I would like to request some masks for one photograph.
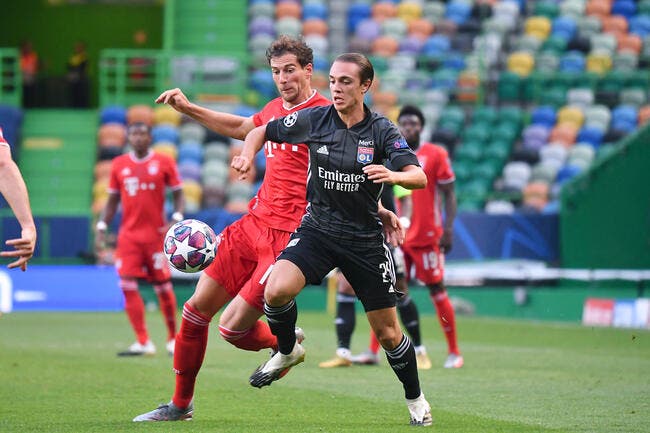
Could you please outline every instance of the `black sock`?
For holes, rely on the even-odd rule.
[[[419,317],[419,313],[417,307],[408,294],[397,300],[397,305],[400,317],[403,324],[407,331],[414,346],[421,346],[421,339]]]
[[[403,385],[405,393],[405,398],[410,399],[414,399],[420,396],[421,392],[417,368],[415,352],[413,345],[407,336],[403,334],[403,338],[396,348],[390,351],[386,350],[385,351],[388,362],[400,381]]]
[[[297,319],[297,307],[294,298],[290,302],[282,306],[274,307],[264,304],[264,312],[267,318],[268,323],[272,333],[278,338],[278,348],[280,353],[287,355],[291,353],[296,342],[295,331],[295,326]]]
[[[350,348],[351,339],[356,323],[356,317],[355,310],[356,296],[341,294],[337,294],[337,315],[335,321],[338,348]]]

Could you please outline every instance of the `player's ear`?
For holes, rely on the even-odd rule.
[[[372,84],[372,80],[371,79],[367,79],[364,83],[361,84],[361,89],[363,94],[367,93],[370,88]]]

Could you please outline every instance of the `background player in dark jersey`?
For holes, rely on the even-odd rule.
[[[139,291],[138,280],[146,278],[152,285],[157,296],[167,329],[167,351],[173,354],[176,329],[176,318],[177,306],[168,263],[163,253],[163,238],[168,226],[164,216],[164,206],[167,186],[172,189],[175,222],[182,220],[183,202],[182,186],[175,161],[166,155],[154,153],[150,148],[152,138],[149,126],[143,123],[136,123],[128,126],[128,142],[132,150],[127,154],[121,155],[112,160],[109,188],[109,198],[96,227],[96,243],[99,249],[103,246],[106,229],[113,219],[121,202],[123,212],[118,234],[115,265],[119,276],[119,284],[125,299],[125,310],[137,339],[128,349],[118,355],[150,355],[156,352],[155,346],[150,340],[146,326],[144,304]]]
[[[420,135],[424,124],[424,117],[419,108],[412,106],[404,106],[398,116],[399,128],[411,148],[415,152],[428,180],[426,189],[411,192],[412,214],[406,216],[411,218],[403,248],[406,266],[406,276],[415,267],[415,277],[427,285],[448,345],[448,355],[443,365],[447,368],[461,368],[464,362],[457,343],[455,314],[444,284],[444,254],[452,249],[453,233],[453,225],[456,213],[456,200],[454,188],[455,178],[447,152],[443,147],[430,143],[421,143]],[[444,222],[441,210],[441,198],[444,203]]]
[[[26,185],[18,167],[12,158],[9,145],[3,136],[1,127],[0,130],[0,192],[10,206],[17,220],[21,227],[21,238],[10,239],[5,242],[7,246],[11,246],[15,249],[0,252],[0,256],[5,257],[16,258],[16,260],[10,263],[7,267],[11,268],[20,267],[22,271],[26,270],[28,261],[33,255],[35,247],[37,235],[31,209]]]
[[[332,359],[319,363],[320,368],[333,368],[351,366],[352,364],[373,365],[378,364],[380,344],[372,330],[369,348],[366,352],[356,355],[352,355],[350,350],[351,338],[356,325],[356,296],[352,287],[343,274],[339,271],[336,276],[337,280],[337,307],[335,321],[335,326],[337,341],[337,347],[335,355]],[[397,299],[397,307],[400,318],[410,337],[415,349],[418,369],[431,369],[431,362],[421,341],[419,313],[416,305],[408,294],[408,290],[403,253],[400,247],[388,244],[395,267],[396,289],[405,294]],[[382,191],[381,202],[386,209],[396,212],[394,188],[387,185]],[[407,200],[400,198],[400,208],[410,204],[410,195]]]
[[[384,183],[399,184],[408,188],[423,188],[426,184],[426,178],[415,157],[395,126],[385,118],[369,111],[362,101],[374,78],[372,65],[365,56],[354,52],[337,56],[330,70],[330,89],[334,106],[299,111],[250,132],[241,155],[233,159],[232,166],[245,176],[250,170],[252,158],[266,139],[291,143],[306,142],[310,151],[310,168],[307,193],[309,204],[300,226],[274,265],[265,289],[265,313],[272,331],[278,338],[279,352],[254,372],[250,379],[251,386],[262,387],[280,378],[283,370],[304,361],[305,350],[295,337],[294,328],[297,318],[296,296],[306,284],[319,283],[332,268],[339,267],[351,283],[365,308],[369,322],[386,351],[388,361],[404,387],[412,425],[431,425],[430,407],[420,388],[414,349],[408,337],[402,333],[397,319],[393,263],[385,246],[378,214],[378,201]],[[387,159],[397,171],[390,170],[380,163]]]

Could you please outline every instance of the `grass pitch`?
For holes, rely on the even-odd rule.
[[[331,370],[318,369],[317,363],[332,356],[336,344],[331,317],[323,313],[301,312],[298,323],[306,330],[307,361],[270,387],[256,389],[248,385],[248,376],[269,355],[237,350],[221,340],[213,323],[208,349],[195,391],[195,416],[192,422],[132,424],[131,418],[171,399],[174,382],[171,358],[162,352],[151,358],[119,358],[114,355],[131,343],[133,339],[124,313],[16,313],[0,316],[0,432],[120,432],[124,431],[233,432],[383,432],[411,431],[401,386],[384,360],[378,367],[354,367]],[[439,325],[432,315],[422,317],[424,340],[435,367],[420,374],[423,389],[432,407],[434,427],[429,431],[455,433],[524,433],[541,432],[584,433],[647,432],[650,427],[650,331],[589,328],[568,324],[556,324],[458,317],[459,338],[466,365],[457,371],[441,368],[446,352]],[[159,313],[147,313],[150,331],[159,351],[164,349],[163,325]],[[364,317],[359,316],[353,346],[355,353],[366,348],[368,327]]]

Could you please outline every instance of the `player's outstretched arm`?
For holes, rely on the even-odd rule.
[[[255,126],[252,117],[245,117],[223,112],[214,111],[190,102],[184,93],[178,88],[165,90],[155,101],[156,103],[169,105],[177,111],[190,117],[199,122],[208,128],[222,135],[241,140],[244,140],[246,134],[252,130]]]
[[[255,154],[263,147],[266,137],[266,125],[263,125],[254,129],[246,136],[243,148],[240,154],[234,157],[231,163],[231,167],[239,173],[239,180],[243,180],[247,178],[249,174]]]
[[[7,240],[6,245],[12,246],[15,250],[4,251],[0,252],[0,256],[5,257],[18,257],[18,259],[7,266],[10,268],[20,267],[23,271],[26,270],[28,260],[33,256],[37,236],[30,205],[26,186],[18,167],[12,159],[10,150],[8,146],[0,146],[0,191],[5,198],[12,209],[21,227],[21,237],[16,239]]]

